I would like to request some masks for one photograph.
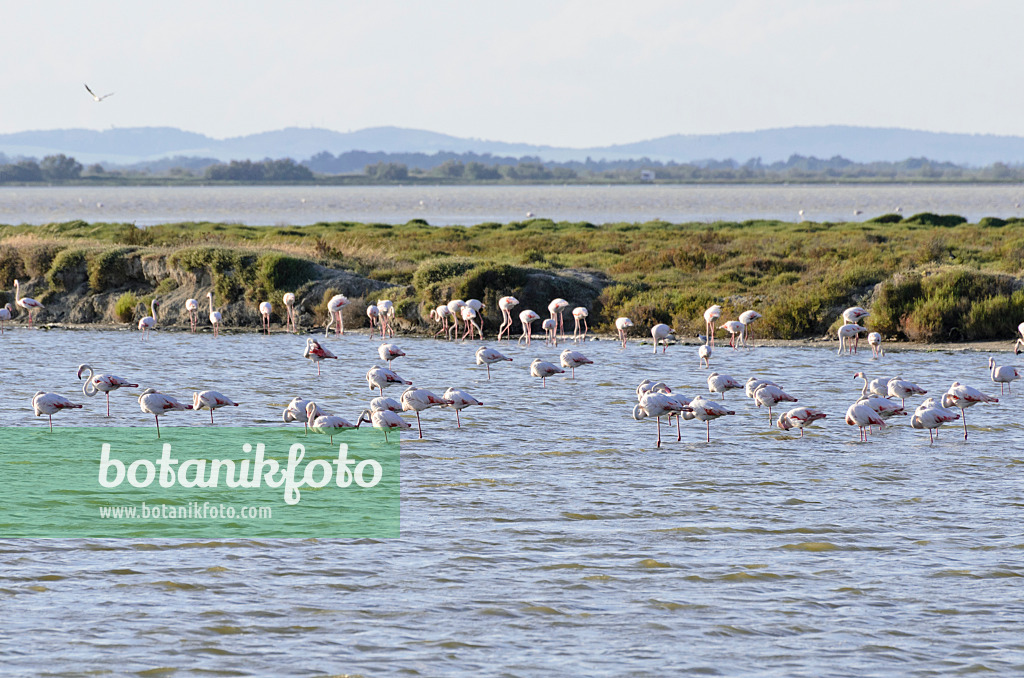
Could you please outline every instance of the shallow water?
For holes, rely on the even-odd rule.
[[[434,225],[462,225],[523,220],[530,214],[558,221],[588,221],[592,223],[641,222],[660,219],[674,223],[727,220],[768,219],[799,221],[801,209],[810,221],[859,221],[899,209],[905,216],[925,211],[943,214],[959,214],[974,222],[985,216],[1024,217],[1024,189],[1015,184],[983,185],[834,184],[808,185],[453,186],[298,186],[178,187],[0,187],[0,224],[40,224],[80,219],[91,222],[132,222],[141,225],[190,221],[234,222],[253,225],[304,225],[324,221],[403,223],[418,217]]]
[[[725,400],[738,414],[712,423],[710,445],[699,422],[684,422],[681,443],[665,428],[666,445],[655,450],[655,423],[631,420],[635,385],[644,377],[663,379],[690,397],[707,389],[694,346],[672,346],[664,356],[643,345],[588,342],[580,349],[597,363],[578,370],[576,381],[558,375],[543,388],[527,371],[533,356],[554,360],[561,348],[502,346],[515,361],[492,368],[492,381],[472,362],[476,345],[401,338],[395,342],[410,354],[393,365],[399,374],[439,393],[449,385],[461,386],[486,403],[464,411],[461,431],[448,411],[423,412],[424,441],[404,433],[402,445],[402,539],[379,540],[0,540],[0,655],[10,673],[188,675],[396,673],[427,675],[776,675],[781,676],[1019,674],[1024,668],[1024,549],[1020,395],[968,410],[969,442],[956,427],[945,427],[934,446],[904,418],[862,444],[842,415],[860,391],[854,372],[903,376],[938,394],[955,379],[992,391],[984,353],[905,351],[872,362],[869,352],[847,358],[827,347],[716,349],[713,367],[743,380],[755,374],[773,377],[804,404],[821,407],[830,415],[801,438],[769,426],[767,414],[734,390]],[[144,344],[135,332],[16,329],[0,337],[10,356],[1,369],[0,423],[19,426],[46,426],[31,414],[30,396],[40,388],[85,401],[86,409],[55,415],[55,425],[152,425],[128,391],[112,395],[112,420],[103,420],[103,398],[84,399],[74,373],[80,361],[183,398],[194,388],[217,388],[243,405],[217,416],[224,424],[278,426],[281,408],[296,394],[315,398],[343,416],[354,417],[370,396],[362,375],[375,361],[377,343],[360,334],[326,340],[341,359],[325,364],[322,378],[301,358],[303,339],[291,336],[157,334]],[[164,426],[203,426],[207,414],[167,414]]]

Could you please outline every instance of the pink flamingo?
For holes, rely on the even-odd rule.
[[[304,425],[304,435],[308,433],[308,425],[311,420],[310,414],[307,408],[311,403],[314,406],[312,414],[312,418],[318,417],[327,413],[316,404],[299,397],[295,397],[288,405],[282,413],[282,419],[285,423],[289,423],[297,421],[302,421]]]
[[[506,338],[510,339],[511,328],[513,321],[511,314],[512,309],[520,303],[514,296],[506,296],[499,299],[498,306],[502,313],[503,321],[499,328],[498,341],[501,341],[502,334],[508,335]]]
[[[548,308],[551,315],[551,318],[557,320],[557,333],[563,335],[564,335],[564,330],[562,312],[570,305],[567,301],[561,298],[556,298],[549,303]]]
[[[628,328],[635,326],[629,317],[620,317],[615,320],[615,325],[622,348],[626,348]]]
[[[151,300],[151,315],[139,319],[138,328],[142,333],[142,340],[145,340],[149,331],[153,329],[157,325],[156,310],[160,304],[155,298]]]
[[[577,307],[573,309],[572,314],[574,318],[575,324],[573,339],[574,342],[580,341],[584,341],[589,330],[587,322],[589,311],[584,307]],[[583,329],[582,334],[579,330],[582,322]]]
[[[412,381],[405,380],[390,369],[377,366],[370,368],[366,375],[369,390],[377,389],[382,397],[383,395],[383,389],[393,384],[411,385]]]
[[[170,411],[184,411],[193,409],[191,405],[184,405],[172,397],[161,393],[152,388],[147,388],[139,395],[138,400],[141,409],[144,413],[153,414],[155,418],[158,437],[160,437],[159,420],[159,416]]]
[[[326,359],[337,359],[337,356],[319,344],[319,342],[312,338],[307,338],[306,347],[302,357],[313,361],[317,365],[318,377],[321,373],[320,362]]]
[[[377,304],[378,308],[381,334],[382,341],[386,335],[394,337],[395,333],[393,322],[395,315],[394,304],[389,300],[378,300]]]
[[[36,416],[47,415],[49,422],[49,429],[52,434],[52,415],[64,409],[82,409],[82,405],[73,403],[66,398],[57,394],[39,391],[34,394],[31,402]]]
[[[14,309],[10,303],[6,303],[0,310],[0,335],[4,334],[4,323],[12,319]]]
[[[542,328],[545,332],[545,344],[557,347],[558,340],[557,335],[558,323],[556,319],[550,318],[542,320]]]
[[[404,351],[393,344],[387,343],[378,346],[378,354],[380,358],[388,363],[390,369],[392,360],[407,355]]]
[[[363,423],[361,418],[354,425],[343,417],[319,413],[319,408],[315,402],[309,402],[307,405],[307,411],[306,415],[309,422],[309,429],[315,433],[321,435],[325,434],[329,436],[331,444],[333,444],[333,435],[347,428],[359,428],[360,424]]]
[[[991,380],[996,383],[1000,383],[1001,394],[1003,394],[1004,385],[1009,389],[1013,381],[1019,379],[1021,376],[1017,369],[1011,366],[996,366],[994,358],[989,357],[989,366],[991,373]]]
[[[698,339],[703,342],[698,348],[698,355],[700,359],[699,365],[710,369],[710,358],[713,352],[712,348],[708,343],[708,338],[704,335],[698,335]]]
[[[676,332],[667,325],[662,323],[652,327],[651,332],[652,337],[654,341],[653,351],[656,355],[656,349],[660,341],[663,345],[663,355],[667,349],[668,338]]]
[[[490,365],[502,361],[512,361],[513,359],[505,356],[498,351],[487,347],[480,347],[475,354],[477,365],[486,365],[488,378],[490,381]]]
[[[565,370],[556,366],[549,362],[543,361],[539,358],[535,358],[530,367],[531,375],[542,379],[542,387],[546,386],[546,378],[550,377],[556,374],[563,374]]]
[[[234,402],[219,392],[211,390],[196,392],[193,395],[193,404],[192,409],[197,411],[207,408],[210,412],[211,425],[213,422],[213,413],[215,409],[227,406],[238,406],[239,403]]]
[[[721,417],[735,414],[735,411],[729,410],[718,402],[701,396],[698,396],[690,402],[689,407],[692,409],[693,417],[706,424],[706,441],[710,443],[710,421]]]
[[[386,443],[388,430],[398,429],[399,430],[411,428],[411,424],[402,419],[395,411],[385,410],[373,411],[367,410],[363,410],[360,414],[359,423],[369,423],[375,428],[384,430]]]
[[[449,320],[454,319],[454,315],[450,309],[445,305],[440,305],[430,311],[430,319],[441,324],[441,328],[434,334],[435,338],[442,333],[445,333],[448,340],[451,341],[451,329],[449,326]]]
[[[379,308],[374,304],[369,304],[366,309],[366,314],[369,320],[369,335],[372,340],[374,333],[374,329],[379,320]],[[433,320],[433,315],[431,317]],[[381,338],[383,339],[383,334]]]
[[[1020,353],[1024,348],[1024,321],[1018,325],[1018,334],[1020,335],[1016,340],[1014,346],[1014,354],[1016,355]]]
[[[746,348],[749,332],[749,326],[756,320],[763,317],[761,314],[753,310],[749,310],[740,314],[739,318],[739,322],[743,324],[743,331],[741,335],[742,345]]]
[[[44,307],[41,303],[34,299],[27,297],[23,297],[19,298],[20,290],[19,280],[15,279],[14,281],[15,295],[15,305],[20,308],[24,309],[28,314],[30,328],[33,324],[33,318],[32,309],[43,309]]]
[[[457,418],[457,427],[461,429],[461,423],[459,414],[462,409],[471,406],[481,406],[483,403],[462,390],[449,387],[441,397],[449,401],[449,405],[444,406],[453,408],[456,412]]]
[[[400,399],[404,411],[414,411],[416,414],[419,439],[423,439],[420,416],[420,412],[430,407],[444,405],[452,405],[451,401],[441,397],[437,396],[430,391],[426,389],[414,387],[410,387],[403,392]]]
[[[325,337],[329,335],[329,331],[333,325],[336,331],[336,335],[344,335],[344,330],[342,312],[342,308],[348,304],[348,299],[342,294],[337,294],[330,298],[327,307],[329,316],[325,331]]]
[[[945,423],[949,423],[961,418],[961,414],[956,414],[953,410],[936,405],[934,398],[929,398],[920,404],[911,419],[911,427],[917,429],[928,429],[930,438],[930,445],[934,443],[938,428]]]
[[[481,341],[483,339],[481,326],[477,322],[478,312],[471,306],[468,303],[461,308],[461,314],[466,330],[461,339],[465,341],[467,334],[472,341],[474,337],[474,328]]]
[[[638,404],[634,406],[632,413],[633,419],[639,421],[649,417],[655,418],[657,423],[657,438],[656,447],[660,448],[661,444],[660,425],[661,416],[676,414],[685,411],[692,411],[688,405],[683,405],[675,398],[668,394],[655,391],[649,391],[640,396]]]
[[[593,364],[593,361],[588,358],[578,351],[567,349],[560,354],[560,363],[563,368],[570,369],[573,380],[574,378],[574,371],[576,367],[580,367],[584,365]]]
[[[905,407],[905,398],[914,395],[925,395],[927,392],[915,383],[905,380],[900,377],[896,377],[888,382],[887,389],[887,395],[890,397],[897,397],[901,399],[901,405]],[[867,385],[865,378],[865,386]]]
[[[106,374],[94,375],[94,370],[89,364],[83,364],[78,367],[77,378],[81,379],[84,372],[89,372],[86,376],[86,380],[83,385],[83,393],[89,397],[95,396],[97,392],[104,392],[106,396],[106,405],[107,409],[106,416],[110,416],[109,400],[110,392],[123,387],[132,388],[138,387],[138,384],[130,383],[126,380],[114,375]]]
[[[185,307],[189,314],[190,322],[190,332],[194,334],[197,330],[198,320],[198,301],[193,298],[188,298],[185,303]]]
[[[265,301],[259,304],[259,310],[261,317],[262,324],[265,335],[269,335],[270,331],[270,318],[272,310],[271,302]]]
[[[867,431],[872,426],[884,427],[886,425],[884,419],[874,410],[862,401],[857,401],[848,408],[845,418],[846,423],[851,426],[855,425],[859,427],[860,433],[860,442],[867,442]]]
[[[872,358],[880,358],[884,356],[884,350],[881,345],[882,341],[882,335],[878,332],[870,332],[867,337],[868,342],[872,349]]]
[[[714,347],[715,321],[721,317],[722,311],[722,307],[716,304],[711,306],[704,312],[703,316],[705,320],[707,336],[709,337],[709,346]]]
[[[778,428],[787,431],[795,427],[799,428],[801,439],[804,434],[804,428],[813,424],[814,422],[825,419],[827,416],[824,412],[808,407],[799,407],[790,410],[780,415],[777,424]]]
[[[797,402],[798,399],[784,392],[780,387],[768,383],[760,385],[755,391],[753,398],[758,407],[763,406],[767,407],[769,415],[769,423],[771,426],[772,420],[772,407],[781,402]]]
[[[455,300],[452,300],[447,303],[447,307],[452,314],[451,319],[454,324],[454,330],[456,337],[459,333],[459,319],[461,316],[461,309],[465,306],[465,302],[459,298]]]
[[[849,323],[841,326],[837,332],[840,342],[837,355],[841,355],[845,347],[850,355],[857,352],[857,341],[861,332],[865,332],[868,330],[859,324]]]
[[[283,295],[282,300],[286,308],[286,331],[297,332],[297,328],[295,308],[296,298],[294,293],[288,292]]]
[[[213,296],[212,291],[207,294],[209,301],[209,309],[210,307],[209,318],[213,328],[215,337],[219,337],[219,327],[222,321],[222,314],[218,311],[214,311]]]
[[[519,318],[523,328],[522,334],[517,342],[517,344],[521,343],[524,338],[526,339],[526,346],[529,346],[531,342],[532,332],[532,322],[536,321],[540,316],[532,310],[527,309],[519,313]]]
[[[947,401],[961,411],[964,434],[965,441],[968,436],[966,425],[966,419],[965,410],[970,407],[979,403],[995,403],[999,401],[996,397],[989,396],[974,388],[956,381],[951,386],[947,393],[948,398],[944,398],[942,405],[946,407]]]
[[[741,321],[727,321],[720,326],[719,328],[727,331],[730,335],[730,345],[734,350],[738,348],[737,336],[742,337],[745,327]]]
[[[708,389],[710,393],[721,393],[724,401],[725,394],[728,390],[743,389],[744,385],[730,375],[713,372],[707,378]]]

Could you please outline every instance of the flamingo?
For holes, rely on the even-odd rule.
[[[377,389],[382,397],[384,388],[394,384],[412,385],[412,381],[408,381],[403,379],[390,369],[377,366],[370,368],[366,375],[366,379],[370,390]]]
[[[286,308],[286,331],[297,332],[297,328],[295,308],[296,299],[295,294],[291,292],[288,292],[283,295],[282,300]]]
[[[572,313],[575,323],[574,333],[573,338],[574,342],[579,341],[584,341],[589,330],[587,322],[589,311],[584,307],[577,307],[573,309]],[[580,326],[581,322],[583,326],[583,330],[580,334]]]
[[[960,415],[947,408],[935,405],[934,398],[929,398],[920,404],[911,419],[911,427],[917,429],[928,429],[931,445],[937,435],[937,429],[944,423],[949,423],[961,418]]]
[[[505,356],[497,350],[486,347],[480,347],[475,354],[477,365],[486,365],[488,378],[490,381],[490,365],[502,361],[512,361],[513,359]]]
[[[29,322],[29,326],[32,327],[33,323],[33,318],[32,309],[41,309],[45,308],[42,304],[34,299],[27,297],[23,297],[19,298],[20,290],[20,286],[19,282],[16,278],[14,281],[15,295],[15,306],[25,310],[28,314]]]
[[[222,314],[218,311],[214,311],[213,296],[212,291],[207,294],[210,309],[209,318],[213,328],[215,337],[219,336],[219,329],[222,319]]]
[[[511,328],[513,320],[511,314],[512,309],[520,303],[514,296],[504,296],[498,300],[499,309],[501,310],[503,319],[501,326],[499,328],[498,341],[501,341],[502,334],[508,334],[507,338],[510,339]]]
[[[714,372],[708,375],[707,380],[708,388],[710,393],[721,393],[723,401],[727,391],[734,389],[743,389],[744,385],[730,375]]]
[[[667,349],[668,337],[674,334],[676,332],[665,324],[657,324],[651,328],[651,334],[654,341],[653,353],[655,353],[659,342],[663,342],[663,355]]]
[[[528,309],[519,313],[519,318],[523,328],[522,334],[517,342],[517,344],[521,343],[524,338],[526,339],[526,347],[530,345],[532,334],[532,323],[541,317],[534,311]]]
[[[866,430],[873,426],[885,427],[885,422],[878,413],[862,401],[857,401],[848,408],[845,418],[846,424],[859,426],[860,432],[860,442],[866,442],[867,438]]]
[[[549,303],[548,308],[551,318],[557,320],[557,334],[560,334],[564,336],[564,330],[562,312],[570,305],[567,301],[561,298],[556,298]]]
[[[867,338],[868,342],[872,349],[873,358],[880,358],[884,356],[884,350],[881,345],[882,337],[879,332],[870,332]]]
[[[632,413],[633,418],[638,421],[648,417],[654,417],[657,422],[657,438],[656,447],[661,447],[660,423],[661,417],[684,411],[692,411],[689,405],[683,405],[675,398],[668,394],[655,391],[651,391],[640,396],[638,404],[634,406]]]
[[[83,384],[83,393],[90,397],[95,396],[97,392],[104,392],[106,396],[107,411],[106,416],[110,416],[109,402],[110,392],[123,387],[134,388],[138,387],[138,384],[130,383],[124,379],[113,375],[107,374],[94,375],[94,370],[89,364],[83,364],[78,367],[77,378],[81,379],[84,372],[88,372],[85,382]]]
[[[465,302],[459,298],[455,300],[452,300],[447,303],[447,307],[452,315],[451,317],[453,321],[455,329],[455,334],[458,335],[459,329],[458,321],[461,316],[461,309],[465,306]]]
[[[710,443],[710,421],[728,415],[734,415],[735,411],[728,409],[716,401],[708,399],[701,395],[699,395],[691,401],[689,405],[693,412],[694,418],[704,422],[706,425],[706,441]]]
[[[914,395],[925,395],[927,392],[915,383],[905,380],[900,377],[896,377],[888,382],[887,389],[887,396],[892,397],[897,397],[901,399],[901,405],[905,406],[905,398]]]
[[[138,324],[138,328],[142,333],[142,340],[145,340],[149,330],[154,329],[157,323],[156,314],[156,309],[161,303],[154,298],[151,301],[151,315],[141,318]]]
[[[767,407],[769,415],[769,423],[771,426],[772,420],[772,407],[781,402],[798,402],[798,399],[788,394],[779,387],[771,384],[766,383],[758,387],[754,392],[754,400],[758,407],[763,406]]]
[[[456,411],[457,419],[457,427],[461,429],[461,423],[459,415],[460,411],[470,406],[479,406],[484,404],[462,390],[457,389],[450,387],[442,394],[442,398],[450,402],[444,407],[451,407]]]
[[[461,308],[461,314],[466,330],[461,339],[465,341],[467,334],[472,340],[474,335],[474,328],[480,336],[482,342],[482,329],[476,320],[478,316],[478,311],[471,306],[468,303]]]
[[[620,317],[616,319],[615,324],[616,329],[623,348],[626,348],[628,328],[635,326],[629,317]]]
[[[1019,379],[1021,376],[1017,369],[1012,366],[996,366],[994,358],[989,357],[989,366],[991,373],[991,380],[1000,384],[1001,392],[1002,396],[1004,385],[1009,389],[1013,381]]]
[[[190,332],[194,334],[197,330],[198,320],[198,301],[193,298],[188,298],[185,303],[185,309],[189,312],[190,324]]]
[[[315,402],[309,402],[306,406],[306,416],[309,423],[309,429],[315,433],[321,435],[325,434],[329,436],[331,444],[333,444],[333,435],[338,432],[346,428],[358,428],[362,421],[361,417],[355,425],[340,416],[319,413],[319,408]]]
[[[636,390],[638,399],[647,393],[654,392],[659,392],[667,394],[672,394],[672,390],[663,382],[653,382],[649,379],[644,379],[638,386]]]
[[[159,416],[170,411],[183,411],[192,409],[191,405],[182,404],[172,397],[161,393],[152,388],[146,388],[138,397],[140,408],[144,413],[153,414],[155,418],[158,437],[160,437],[159,420]]]
[[[713,351],[712,347],[708,343],[709,339],[704,335],[698,335],[698,339],[703,343],[698,348],[698,353],[700,360],[700,365],[710,369],[710,358]]]
[[[318,376],[321,374],[320,362],[326,359],[337,359],[337,356],[324,347],[320,345],[318,341],[310,337],[307,339],[303,357],[312,361],[316,364]]]
[[[370,411],[383,411],[402,412],[402,404],[394,399],[387,397],[379,396],[370,400],[369,407]]]
[[[560,363],[562,367],[571,370],[572,377],[574,380],[574,371],[576,367],[580,367],[589,364],[593,364],[593,361],[588,358],[581,353],[570,349],[565,349],[560,355]]]
[[[441,397],[437,396],[427,389],[414,387],[410,387],[402,393],[400,399],[403,411],[415,411],[416,415],[419,438],[423,438],[419,412],[430,407],[442,405],[452,405],[451,401]]]
[[[368,410],[363,410],[360,414],[359,419],[359,423],[370,423],[374,428],[383,429],[385,434],[385,440],[387,443],[387,431],[393,429],[406,429],[411,428],[411,424],[407,422],[396,413],[389,410],[372,411]]]
[[[3,334],[4,330],[4,322],[10,321],[12,317],[14,309],[10,303],[6,303],[4,307],[0,308],[0,334]]]
[[[802,439],[804,432],[804,428],[813,424],[814,422],[825,419],[827,416],[825,413],[810,407],[798,407],[780,415],[777,424],[778,428],[785,430],[789,430],[796,427],[800,429],[800,436]]]
[[[393,344],[387,343],[379,345],[378,349],[378,354],[381,360],[387,361],[390,369],[392,360],[398,357],[406,356],[406,353],[401,349]]]
[[[436,337],[441,333],[445,333],[449,341],[451,340],[451,328],[449,328],[449,320],[455,318],[453,312],[445,305],[439,305],[430,312],[430,319],[441,324],[441,329],[433,335]]]
[[[374,304],[369,304],[366,309],[366,314],[369,320],[370,338],[372,339],[374,333],[374,329],[379,320],[379,308]],[[430,316],[433,320],[433,315]]]
[[[282,414],[282,419],[285,423],[289,423],[297,421],[303,421],[305,434],[308,434],[308,425],[312,418],[323,416],[327,413],[320,408],[317,404],[311,401],[307,401],[300,397],[295,397],[286,407]],[[306,408],[309,404],[315,405],[311,417]]]
[[[259,304],[259,311],[262,317],[263,328],[266,335],[269,335],[270,329],[270,317],[272,310],[271,302],[265,301]]]
[[[545,340],[545,344],[549,344],[556,347],[558,341],[557,337],[558,321],[552,318],[542,320],[542,328],[545,332],[546,337]]]
[[[720,326],[719,329],[725,329],[730,335],[730,345],[734,350],[738,348],[737,336],[742,337],[745,325],[739,321],[727,321]]]
[[[871,395],[884,398],[889,396],[888,389],[888,384],[893,378],[877,378],[869,381],[864,372],[859,372],[854,375],[854,379],[859,378],[865,380],[865,388],[862,392],[862,397],[867,397]]]
[[[551,377],[556,374],[564,374],[564,370],[556,366],[549,362],[543,361],[539,358],[535,358],[530,365],[531,376],[542,378],[542,387],[546,385],[546,378]]]
[[[378,300],[377,304],[379,312],[381,335],[383,340],[386,334],[393,337],[395,333],[392,322],[395,316],[394,304],[389,300],[386,299],[382,300]]]
[[[857,348],[856,340],[853,344],[849,343],[851,339],[859,338],[859,333],[867,331],[863,326],[853,323],[849,323],[841,326],[838,331],[840,343],[837,355],[842,354],[845,345],[849,354],[855,353]]]
[[[57,394],[37,391],[31,400],[35,416],[48,415],[50,433],[52,433],[52,415],[64,409],[80,409],[84,406],[80,404],[75,404],[66,398]]]
[[[705,320],[707,334],[709,338],[709,344],[713,349],[714,345],[715,321],[721,317],[722,311],[722,307],[716,304],[711,306],[705,310],[703,316]]]
[[[782,387],[778,384],[772,381],[752,376],[747,381],[744,386],[744,389],[746,397],[753,399],[757,389],[763,385],[771,385],[781,389]]]
[[[344,335],[344,330],[342,312],[342,308],[349,303],[346,296],[342,294],[338,294],[331,297],[327,305],[328,312],[329,316],[325,331],[325,337],[329,335],[329,331],[333,325],[336,331],[336,335]]]
[[[1018,334],[1020,335],[1016,340],[1014,346],[1014,354],[1016,355],[1020,353],[1024,348],[1024,321],[1018,325]]]
[[[947,402],[953,406],[961,410],[964,433],[964,439],[966,440],[968,436],[966,425],[966,416],[965,411],[967,408],[979,403],[993,403],[998,402],[997,398],[984,394],[979,390],[959,382],[955,381],[947,392],[948,399],[944,397],[942,405],[947,407]]]
[[[194,392],[192,409],[197,411],[207,408],[210,412],[211,425],[213,422],[213,411],[221,407],[230,406],[236,406],[240,405],[228,398],[218,391],[206,390],[207,391]]]
[[[743,324],[743,331],[741,335],[742,345],[746,347],[749,333],[749,327],[754,321],[763,317],[761,314],[753,310],[748,310],[740,314],[739,318],[739,322]]]
[[[856,324],[870,315],[869,311],[859,306],[846,308],[842,314],[845,323]]]
[[[483,312],[484,304],[480,301],[476,299],[468,299],[466,302],[466,306],[471,307],[476,313],[476,318],[479,320],[478,325],[478,331],[480,332],[482,340],[482,326],[484,321]]]

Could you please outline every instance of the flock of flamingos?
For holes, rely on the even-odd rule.
[[[337,431],[366,424],[385,430],[412,428],[397,412],[415,411],[419,438],[423,438],[419,412],[434,406],[454,408],[461,428],[460,410],[483,404],[465,391],[451,388],[439,396],[402,378],[391,369],[391,361],[406,354],[392,343],[381,343],[377,353],[389,366],[374,366],[365,374],[369,389],[379,393],[360,414],[355,424],[324,411],[314,402],[296,397],[281,414],[284,422],[301,422],[311,431],[332,437]],[[661,424],[676,419],[677,440],[681,440],[681,421],[695,419],[706,424],[706,440],[710,443],[710,421],[736,414],[722,404],[728,390],[741,390],[760,407],[765,406],[771,423],[775,406],[798,401],[770,380],[751,377],[744,383],[726,374],[712,372],[707,376],[708,394],[689,399],[676,394],[663,382],[642,381],[636,388],[637,402],[632,413],[634,420],[657,419],[657,446],[661,447]],[[847,408],[845,423],[858,427],[863,442],[874,427],[884,427],[893,416],[906,415],[906,399],[927,393],[919,385],[900,377],[869,380],[862,371],[853,376],[864,381],[861,397]],[[912,413],[911,427],[928,430],[931,443],[942,425],[960,420],[967,439],[966,409],[980,403],[998,403],[998,398],[984,394],[978,389],[955,380],[946,393],[925,399]],[[479,317],[483,304],[477,300],[455,300],[431,310],[430,317],[439,327],[434,337],[484,339]],[[159,416],[172,411],[209,409],[212,424],[214,410],[239,404],[213,389],[194,393],[191,406],[148,387],[137,397],[142,412],[154,415],[159,438]],[[762,316],[752,309],[718,326],[723,310],[715,304],[704,312],[707,335],[701,333],[698,354],[701,365],[709,368],[717,328],[728,332],[732,349],[747,345],[751,324]],[[81,365],[78,370],[85,396],[106,393],[108,417],[110,393],[122,387],[135,388],[139,385],[111,374],[96,374],[90,365]],[[577,350],[567,348],[560,354],[560,366],[537,358],[530,364],[530,373],[545,385],[547,378],[584,366],[593,362]],[[860,335],[868,331],[861,323],[870,313],[862,307],[850,307],[842,313],[844,323],[838,330],[840,352],[857,352]],[[383,342],[394,335],[394,305],[387,299],[367,307],[371,340],[377,332]],[[779,414],[776,424],[781,430],[803,429],[826,418],[826,413],[812,407],[799,406]],[[555,346],[565,334],[563,312],[571,305],[561,297],[548,304],[549,318],[543,319],[544,343]],[[64,409],[83,408],[61,395],[39,391],[31,398],[35,416],[47,415],[52,432],[52,415]],[[325,337],[332,330],[343,335],[342,309],[349,301],[343,294],[329,300]],[[990,381],[1000,384],[1000,394],[1021,376],[1015,367],[998,365],[989,357]],[[498,301],[503,319],[496,340],[511,339],[513,310],[520,302],[508,295]],[[303,355],[315,364],[319,375],[321,361],[338,358],[317,339],[308,337]],[[495,349],[482,346],[475,352],[476,364],[486,366],[489,381],[491,364],[512,360]],[[522,330],[517,342],[531,345],[533,323],[541,317],[531,309],[519,312]],[[575,323],[572,342],[586,340],[588,309],[578,306],[571,311]],[[650,330],[655,354],[660,343],[664,353],[674,329],[659,323]],[[31,327],[33,311],[43,307],[37,300],[20,296],[18,281],[14,281],[16,306],[28,312]],[[158,301],[153,299],[149,314],[137,323],[144,340],[156,324]],[[294,294],[285,294],[286,331],[297,332]],[[884,356],[881,334],[872,331],[866,336],[875,358]],[[207,296],[214,336],[218,336],[222,319],[209,292]],[[622,316],[615,321],[619,340],[625,348],[629,329],[634,323]],[[198,301],[192,298],[186,301],[192,333],[198,330]],[[270,334],[271,303],[263,301],[258,307],[263,320],[262,331]],[[394,384],[408,386],[397,401],[384,396],[384,389]],[[1020,323],[1013,353],[1024,351],[1024,323]],[[14,311],[9,303],[0,312],[0,334]]]

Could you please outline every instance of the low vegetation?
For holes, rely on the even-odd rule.
[[[404,224],[321,223],[304,227],[258,227],[219,223],[166,224],[139,229],[131,225],[76,222],[38,226],[0,226],[0,286],[9,290],[15,276],[34,279],[54,298],[78,289],[93,293],[167,294],[186,284],[215,291],[217,303],[255,304],[290,291],[309,293],[308,310],[326,318],[325,299],[340,291],[359,303],[391,298],[399,315],[413,327],[426,326],[429,309],[452,298],[478,298],[485,303],[485,320],[494,328],[501,319],[496,300],[509,293],[544,316],[549,299],[559,296],[590,309],[590,326],[611,333],[616,316],[630,316],[640,328],[665,321],[682,336],[693,336],[703,328],[702,312],[710,303],[722,304],[726,319],[752,307],[764,315],[756,328],[757,336],[790,339],[822,336],[831,331],[842,308],[856,304],[872,308],[868,324],[890,338],[924,341],[1007,339],[1024,318],[1024,221],[989,218],[972,225],[960,216],[924,213],[906,217],[886,215],[861,223],[792,223],[765,221],[671,224],[659,221],[600,225],[537,220],[466,227],[434,227],[420,220]],[[389,287],[364,300],[332,280],[327,290],[316,282],[333,269],[376,280]],[[146,260],[161,259],[171,273],[158,281],[144,272]]]

